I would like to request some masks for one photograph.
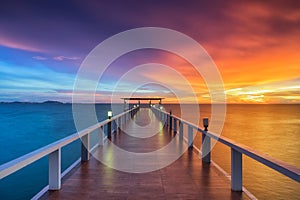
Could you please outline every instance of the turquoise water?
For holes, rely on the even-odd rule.
[[[300,168],[300,105],[228,105],[225,125],[222,134],[227,137],[296,166]],[[67,136],[76,132],[73,120],[71,104],[27,104],[15,103],[13,104],[0,104],[0,143],[1,151],[0,164],[2,164]],[[268,168],[244,156],[243,161],[243,166],[244,184],[254,195],[260,199],[296,199],[300,197],[300,184],[295,182]],[[29,199],[48,184],[48,156],[5,178],[0,181],[0,199]],[[212,154],[212,159],[217,163],[226,171],[230,174],[230,149],[223,145],[217,144],[214,148]],[[80,141],[76,141],[62,149],[62,171],[66,168],[80,157]],[[95,105],[99,122],[106,119],[107,110],[110,110],[110,105],[104,104]],[[210,117],[210,105],[200,105],[200,117]],[[180,116],[180,105],[164,105],[167,110],[172,109],[174,114]],[[199,145],[201,140],[198,136],[195,141],[195,145]],[[196,117],[193,112],[191,110],[190,117]]]
[[[73,121],[72,108],[72,104],[59,104],[55,103],[41,104],[10,103],[12,104],[0,104],[0,143],[1,149],[0,164],[2,164],[26,154],[37,149],[67,136],[76,132],[76,129]],[[0,199],[29,199],[42,189],[48,184],[48,157],[46,156],[40,160],[5,178],[0,181]],[[62,171],[64,170],[73,163],[80,157],[80,150],[81,144],[79,140],[77,140],[63,148],[62,149]],[[98,120],[101,121],[107,118],[107,111],[111,109],[109,104],[99,104],[95,106],[97,114]],[[95,134],[91,134],[91,139],[97,135]]]

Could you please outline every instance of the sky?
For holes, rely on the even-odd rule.
[[[207,52],[217,67],[222,78],[227,103],[300,103],[300,1],[197,1],[146,1],[69,1],[65,0],[55,1],[25,1],[1,0],[0,14],[0,101],[21,101],[40,102],[48,100],[56,100],[64,102],[72,102],[72,95],[75,81],[82,63],[91,51],[100,43],[114,35],[127,30],[143,27],[159,27],[171,29],[183,33],[197,41]],[[121,97],[126,97],[131,95],[141,97],[165,97],[167,102],[178,102],[178,98],[187,103],[191,102],[194,94],[199,103],[212,103],[211,94],[204,79],[191,64],[181,57],[165,51],[154,49],[143,49],[134,51],[120,57],[113,62],[105,72],[99,81],[95,96],[96,102],[118,102]],[[137,66],[147,63],[160,63],[169,67],[179,73],[187,80],[195,93],[187,92],[186,87],[183,83],[158,66],[133,73],[135,78],[119,80]],[[85,97],[90,94],[88,87],[81,95],[82,102],[86,102]],[[136,87],[138,79],[143,79],[150,83]],[[175,91],[165,86],[170,83],[177,90]],[[184,51],[192,51],[187,46],[181,45]]]

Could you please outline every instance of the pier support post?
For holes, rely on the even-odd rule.
[[[232,148],[231,149],[231,190],[236,191],[242,191],[242,153],[241,153],[236,150]]]
[[[81,138],[82,143],[81,144],[81,161],[88,161],[90,158],[89,149],[90,151],[90,133],[89,133],[85,135]]]
[[[192,126],[188,125],[188,146],[189,148],[193,148],[193,130]]]
[[[59,190],[61,187],[61,150],[60,148],[49,154],[49,190]]]

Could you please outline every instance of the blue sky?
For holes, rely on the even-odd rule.
[[[211,56],[218,67],[224,82],[228,103],[300,103],[299,77],[300,65],[299,39],[300,31],[300,1],[274,1],[270,2],[252,1],[243,2],[223,1],[191,1],[187,3],[180,1],[129,1],[125,3],[121,1],[91,1],[87,3],[80,1],[39,1],[33,0],[25,1],[3,0],[0,6],[0,23],[1,27],[0,36],[0,101],[30,101],[39,102],[49,100],[57,100],[65,102],[71,102],[72,91],[77,72],[82,62],[91,50],[104,40],[113,35],[129,29],[148,26],[169,28],[186,34],[200,43]],[[189,64],[173,55],[158,51],[150,50],[128,53],[115,61],[102,79],[97,92],[97,101],[106,102],[117,81],[122,75],[135,66],[149,62],[162,63],[182,72],[197,92],[199,101],[209,103],[209,94],[201,77],[194,73]],[[173,93],[162,86],[147,85],[140,88],[135,95],[168,96],[170,101],[177,102]],[[159,73],[157,69],[153,77],[150,71],[148,76],[144,74],[137,75],[153,81],[164,79],[168,74]],[[125,83],[119,92],[120,96],[125,95],[136,83],[135,79]],[[180,84],[175,82],[176,87],[180,88]],[[184,89],[179,90],[184,94]]]

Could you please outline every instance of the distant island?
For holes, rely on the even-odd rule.
[[[20,101],[6,102],[0,102],[0,104],[70,104],[68,103],[64,103],[59,101],[55,101],[47,100],[48,101],[40,102],[24,102]]]
[[[49,100],[41,102],[36,102],[20,101],[16,101],[6,102],[4,101],[0,102],[0,104],[65,104],[63,105],[72,104],[74,103],[70,102],[64,102]],[[111,104],[109,103],[102,102],[104,103],[98,102],[94,102],[96,103],[75,103],[78,104]],[[122,103],[115,103],[118,104],[124,104]]]
[[[41,103],[48,104],[64,104],[64,103],[59,101],[55,101],[47,100],[49,101],[45,101]]]

